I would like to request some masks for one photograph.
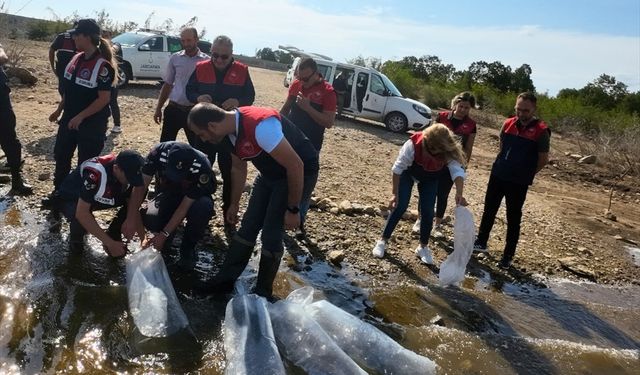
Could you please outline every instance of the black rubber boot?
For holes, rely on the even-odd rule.
[[[254,244],[248,242],[236,235],[233,239],[226,254],[226,257],[218,273],[211,280],[204,282],[196,282],[194,288],[201,292],[208,293],[229,293],[233,291],[235,282],[245,269],[250,259]]]
[[[262,250],[257,281],[254,293],[270,300],[272,299],[273,283],[278,271],[283,252],[276,252],[276,253]]]
[[[11,195],[25,196],[32,195],[33,191],[32,186],[28,185],[22,177],[21,172],[19,168],[12,168],[11,174],[12,176],[12,187],[9,193]]]

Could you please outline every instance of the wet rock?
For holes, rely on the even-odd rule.
[[[594,271],[583,265],[579,263],[578,259],[575,257],[566,257],[558,260],[563,268],[573,273],[578,276],[594,280],[596,279],[596,275]]]
[[[597,158],[595,155],[589,155],[581,158],[578,161],[579,164],[593,164],[596,162]]]
[[[46,181],[50,179],[50,173],[48,172],[43,172],[38,175],[38,180],[41,181]]]
[[[430,320],[430,324],[444,327],[446,326],[444,320],[440,315],[437,315],[431,319]]]

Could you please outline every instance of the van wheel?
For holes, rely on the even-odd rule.
[[[131,65],[127,62],[126,61],[118,65],[118,72],[119,82],[117,86],[120,89],[125,88],[128,84],[131,79],[133,79],[133,75]]]
[[[399,112],[393,112],[386,116],[385,121],[386,126],[390,131],[398,133],[403,133],[407,131],[408,125],[408,121],[405,115]]]

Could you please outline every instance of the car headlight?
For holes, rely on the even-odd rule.
[[[422,106],[416,105],[418,104],[413,104],[413,109],[419,113],[423,116],[427,118],[431,118],[431,111],[427,108]]]

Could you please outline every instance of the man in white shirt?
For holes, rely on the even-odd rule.
[[[196,138],[188,128],[187,123],[187,117],[190,110],[194,104],[187,99],[185,92],[185,88],[189,78],[195,69],[196,63],[203,60],[208,60],[209,56],[199,50],[197,44],[199,40],[197,31],[193,26],[182,30],[180,37],[183,48],[184,49],[172,55],[166,70],[163,76],[164,83],[161,89],[154,115],[154,120],[158,125],[162,120],[162,128],[160,142],[171,141],[176,140],[179,129],[183,129],[190,145],[195,145]],[[164,110],[164,117],[162,109],[168,98],[169,103]]]

